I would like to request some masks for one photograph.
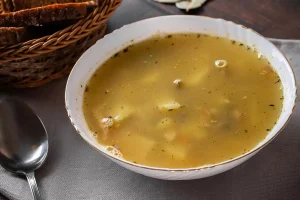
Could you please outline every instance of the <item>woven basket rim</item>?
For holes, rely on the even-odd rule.
[[[50,35],[44,36],[40,38],[34,39],[16,44],[12,45],[4,46],[0,46],[0,64],[2,63],[29,58],[40,54],[52,52],[56,50],[67,46],[74,43],[87,35],[91,32],[98,28],[101,24],[105,23],[111,15],[121,4],[122,0],[101,0],[96,8],[85,17],[79,20],[76,23],[69,26]],[[101,15],[101,20],[97,22],[100,18]]]

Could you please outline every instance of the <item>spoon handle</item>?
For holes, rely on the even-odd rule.
[[[29,172],[31,173],[27,173],[26,175],[31,191],[34,198],[34,200],[41,200],[41,198],[37,185],[34,175],[34,172]]]

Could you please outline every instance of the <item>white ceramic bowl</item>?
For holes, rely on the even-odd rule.
[[[295,105],[296,93],[296,87],[294,74],[289,63],[282,53],[271,43],[266,39],[252,30],[246,28],[240,25],[220,19],[215,19],[206,17],[192,16],[164,16],[140,21],[123,27],[106,36],[85,52],[78,61],[72,71],[69,77],[66,90],[66,105],[67,111],[72,123],[77,131],[87,143],[115,162],[124,167],[135,172],[148,176],[161,179],[174,180],[182,180],[203,178],[217,174],[228,170],[242,163],[254,155],[276,137],[286,124],[292,113]],[[208,34],[221,37],[227,37],[232,40],[236,40],[256,49],[269,60],[279,75],[282,81],[284,93],[283,109],[278,122],[265,139],[248,153],[215,165],[203,166],[197,168],[179,169],[155,168],[132,163],[109,154],[94,138],[85,121],[82,110],[83,95],[85,86],[97,68],[103,63],[117,52],[129,45],[146,39],[157,33],[165,34],[176,33],[199,33]]]

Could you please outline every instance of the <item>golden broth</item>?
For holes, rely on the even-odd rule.
[[[83,110],[87,124],[101,145],[109,146],[107,150],[132,162],[149,166],[168,168],[189,168],[222,162],[245,153],[253,148],[264,139],[276,122],[281,112],[283,96],[280,79],[272,69],[268,61],[254,50],[242,44],[228,39],[196,34],[178,34],[165,37],[156,36],[137,44],[128,47],[111,58],[96,71],[86,88],[84,96]]]

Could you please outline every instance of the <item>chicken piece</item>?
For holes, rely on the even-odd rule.
[[[110,116],[106,118],[103,118],[101,121],[101,125],[102,123],[103,128],[110,128],[114,125],[114,121],[112,117]]]
[[[167,103],[160,106],[158,107],[162,110],[164,110],[171,111],[176,110],[182,107],[178,102],[174,101],[173,102]]]
[[[120,106],[122,107],[118,110],[114,109],[116,111],[112,111],[112,113],[119,113],[113,117],[111,116],[104,118],[103,117],[100,123],[100,126],[103,132],[103,140],[106,140],[108,137],[110,127],[111,128],[115,127],[119,127],[122,121],[130,116],[132,112],[130,108],[128,107]]]
[[[102,130],[103,134],[103,138],[102,138],[104,141],[107,140],[109,131],[110,128],[114,125],[113,118],[110,116],[111,117],[103,118],[100,123],[100,127]]]
[[[108,152],[117,157],[123,157],[122,152],[121,154],[120,149],[119,151],[116,147],[112,146],[108,146],[106,149]]]
[[[179,88],[181,87],[182,81],[181,79],[176,79],[176,81],[175,79],[173,83]]]

